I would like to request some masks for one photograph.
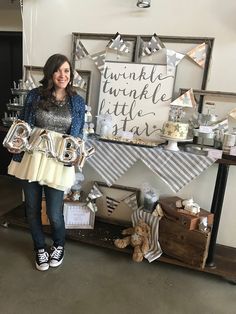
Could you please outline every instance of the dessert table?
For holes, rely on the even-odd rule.
[[[214,220],[208,253],[207,263],[204,269],[194,267],[163,254],[157,261],[168,263],[220,276],[235,284],[236,280],[236,248],[216,244],[217,235],[220,222],[221,214],[229,169],[230,165],[236,165],[236,158],[231,156],[224,156],[219,161],[206,156],[183,152],[174,152],[163,149],[159,147],[142,147],[104,142],[94,139],[89,139],[86,145],[96,147],[96,152],[91,159],[90,157],[87,161],[96,172],[99,173],[107,184],[111,185],[117,181],[136,161],[141,159],[148,168],[161,177],[172,190],[176,192],[186,185],[216,162],[218,165],[218,169],[211,209],[214,214]],[[67,230],[66,234],[68,238],[86,243],[117,250],[114,246],[114,239],[120,236],[123,226],[110,224],[107,222],[95,221],[94,230]],[[24,203],[1,217],[1,221],[7,226],[9,224],[28,228],[24,208]],[[45,231],[51,233],[50,228],[45,225]],[[132,251],[126,248],[123,252],[129,253]]]

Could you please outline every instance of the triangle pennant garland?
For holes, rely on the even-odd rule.
[[[74,74],[73,85],[75,87],[77,87],[83,90],[86,90],[86,81],[80,76],[76,70],[74,70]]]
[[[206,51],[207,47],[205,43],[203,43],[194,48],[186,54],[193,60],[193,61],[203,68],[204,68],[205,63],[206,59]]]
[[[133,211],[138,209],[138,207],[137,198],[135,193],[132,194],[123,199],[122,201],[128,205]]]
[[[143,42],[143,49],[142,54],[143,56],[147,55],[151,55],[156,52],[157,52],[162,49],[166,47],[156,34],[155,32],[151,39],[148,43]]]
[[[98,187],[96,183],[95,183],[91,189],[88,195],[88,198],[91,200],[93,200],[103,196],[103,194]]]
[[[75,54],[77,58],[77,59],[81,59],[89,55],[88,51],[86,49],[80,40],[78,41],[77,41],[76,45]]]
[[[112,50],[117,50],[118,52],[125,53],[129,53],[129,49],[128,46],[121,37],[121,35],[117,32],[114,38],[107,44],[107,48],[114,49]]]
[[[150,44],[148,43],[143,41],[142,44],[142,56],[151,55],[151,51],[148,45]]]
[[[38,85],[32,73],[31,72],[30,70],[27,75],[27,80],[26,78],[25,84],[27,88],[28,89],[30,90],[39,86],[39,83]]]
[[[194,98],[193,90],[191,89],[188,90],[188,91],[180,96],[172,102],[169,104],[173,106],[184,107],[195,108],[196,106],[196,102]]]
[[[108,213],[108,215],[111,215],[118,205],[119,205],[120,201],[116,200],[115,199],[108,196],[106,196],[106,202]]]
[[[170,49],[167,49],[167,55],[166,53],[167,63],[167,73],[171,73],[175,72],[175,69],[176,67],[179,63],[185,56],[186,55],[182,54]]]
[[[102,50],[104,51],[101,51],[95,54],[91,55],[91,57],[97,67],[101,73],[103,72],[105,63],[106,54],[106,50]]]

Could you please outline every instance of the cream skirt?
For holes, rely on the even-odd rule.
[[[46,185],[53,188],[64,191],[68,190],[75,182],[75,170],[74,166],[70,167],[64,166],[63,163],[58,161],[54,158],[48,158],[45,153],[38,151],[34,151],[31,153],[25,152],[21,162],[17,162],[12,160],[8,167],[8,174],[15,176],[18,178],[28,180],[29,182],[38,181],[42,185]],[[63,135],[57,132],[49,131],[50,133],[56,148],[58,147]],[[42,130],[38,128],[34,128],[30,138],[29,143],[34,139],[32,138],[38,137]],[[40,146],[43,144],[42,141]]]

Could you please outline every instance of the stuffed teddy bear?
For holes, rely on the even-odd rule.
[[[130,245],[135,248],[134,249],[133,255],[132,257],[134,262],[140,262],[142,261],[144,256],[149,250],[149,243],[151,236],[150,230],[150,226],[143,221],[141,219],[137,224],[136,226],[125,229],[122,231],[122,235],[127,235],[125,238],[121,239],[116,239],[114,242],[115,246],[119,248],[124,248]]]

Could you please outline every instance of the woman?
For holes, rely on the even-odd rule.
[[[19,154],[15,154],[8,168],[8,173],[22,179],[26,208],[26,214],[29,224],[36,254],[36,268],[42,271],[46,270],[50,267],[57,267],[62,263],[64,256],[65,234],[65,226],[63,212],[63,201],[64,191],[73,185],[75,174],[74,167],[65,165],[54,158],[48,158],[46,154],[39,150],[34,150],[31,154],[27,152]],[[75,93],[72,88],[73,76],[72,68],[70,63],[66,56],[59,54],[55,54],[48,59],[43,69],[44,76],[40,83],[43,85],[34,89],[29,92],[25,101],[24,107],[19,117],[30,125],[32,129],[30,140],[37,138],[41,134],[42,129],[49,131],[54,143],[59,143],[63,134],[68,134],[76,138],[83,138],[83,130],[85,110],[85,104],[83,98]],[[47,214],[51,225],[53,245],[49,253],[47,252],[41,219],[41,207],[43,191],[46,199]]]

